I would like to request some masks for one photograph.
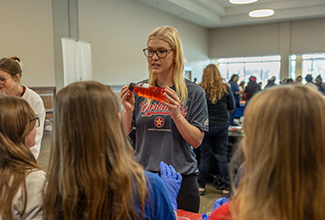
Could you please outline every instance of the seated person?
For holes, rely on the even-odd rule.
[[[166,164],[160,163],[162,180],[158,175],[144,171],[142,167],[133,160],[133,150],[125,133],[121,122],[120,105],[116,96],[109,87],[97,82],[91,81],[73,83],[59,91],[55,99],[53,125],[53,136],[49,166],[49,179],[44,201],[44,212],[47,219],[91,219],[95,220],[106,219],[122,220],[127,219],[175,219],[177,206],[176,197],[181,185],[182,176]],[[167,193],[163,180],[168,188]]]
[[[322,206],[325,196],[325,158],[325,101],[321,94],[312,88],[301,86],[282,86],[268,89],[254,96],[248,105],[245,111],[244,131],[245,135],[241,146],[245,156],[245,169],[242,176],[232,201],[216,209],[209,220],[221,219],[225,220],[234,219],[293,219],[297,220],[314,219],[325,219],[325,213]]]
[[[40,152],[41,145],[41,141],[43,136],[43,132],[45,116],[45,110],[43,102],[41,98],[37,93],[26,86],[21,84],[21,80],[23,71],[22,67],[23,65],[18,57],[11,57],[7,58],[5,57],[0,60],[0,94],[4,94],[9,96],[13,96],[20,97],[28,102],[28,103],[39,118],[40,126],[36,128],[35,144],[30,149],[37,160]]]
[[[43,195],[43,189],[46,178],[46,174],[36,163],[35,158],[29,148],[35,145],[36,127],[40,126],[39,120],[32,109],[26,101],[21,98],[13,96],[0,96],[0,182],[0,220],[15,219],[15,220],[22,219],[42,219]]]

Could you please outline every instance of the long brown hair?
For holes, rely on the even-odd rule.
[[[309,219],[318,220],[325,219],[325,212],[323,206],[325,194],[325,99],[320,93],[304,86],[284,86],[267,90],[256,95],[246,107],[245,112],[243,149],[246,157],[244,174],[238,189],[235,193],[232,208],[232,213],[236,219],[261,219],[302,220]]]
[[[174,70],[173,77],[173,82],[175,85],[175,89],[181,101],[182,105],[185,105],[187,100],[188,94],[187,88],[184,79],[183,73],[184,67],[183,54],[183,50],[180,37],[178,30],[173,27],[167,26],[162,26],[157,28],[151,32],[148,38],[147,43],[153,39],[160,39],[166,41],[174,51],[175,55],[175,60],[173,70]],[[148,83],[155,86],[157,79],[155,75],[151,72],[151,68],[148,67],[149,72],[149,76]],[[146,103],[148,107],[151,101],[151,100]]]
[[[109,87],[94,81],[72,83],[58,92],[55,99],[53,128],[51,150],[49,165],[49,174],[47,190],[44,201],[44,213],[46,218],[51,219],[122,219],[135,219],[140,217],[135,210],[135,197],[140,203],[139,208],[144,212],[144,205],[147,194],[147,188],[143,169],[132,158],[131,146],[122,126],[119,116],[119,104],[116,96]]]
[[[22,190],[23,206],[21,216],[23,216],[25,212],[27,197],[25,178],[33,169],[40,169],[37,165],[33,155],[29,149],[24,143],[26,136],[31,132],[35,125],[35,114],[34,112],[26,101],[20,98],[12,96],[0,96],[0,216],[4,219],[12,219],[12,214],[11,209],[12,205],[12,201],[18,190],[20,187]]]
[[[227,94],[227,84],[224,83],[222,79],[219,71],[216,65],[214,64],[209,64],[204,68],[201,83],[198,84],[205,90],[208,99],[214,104],[223,97],[226,92]]]

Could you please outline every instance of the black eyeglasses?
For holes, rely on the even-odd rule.
[[[5,78],[0,78],[0,82],[1,84],[5,84],[7,79],[11,78],[9,77]]]
[[[35,116],[37,117],[33,119],[29,122],[31,122],[35,121],[35,127],[40,127],[40,120],[38,116]]]
[[[148,48],[144,48],[146,49],[143,49],[144,55],[149,58],[152,58],[154,55],[155,52],[156,54],[159,58],[163,58],[167,56],[172,50],[173,52],[173,49],[163,49],[153,50]]]

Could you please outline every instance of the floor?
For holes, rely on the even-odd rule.
[[[214,203],[218,198],[222,197],[222,195],[221,191],[216,189],[212,184],[212,183],[208,182],[206,186],[206,192],[204,196],[201,196],[200,209],[199,213],[206,213],[211,212]],[[50,146],[51,132],[49,131],[44,131],[42,142],[42,145],[40,155],[38,159],[38,165],[45,169],[47,169],[48,165],[48,160],[50,153]]]

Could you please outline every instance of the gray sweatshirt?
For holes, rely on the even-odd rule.
[[[13,220],[28,220],[32,219],[35,220],[42,219],[43,211],[43,193],[44,185],[46,181],[46,172],[39,170],[35,170],[30,173],[26,176],[26,180],[27,200],[26,207],[24,215],[22,217],[21,215],[23,208],[23,197],[21,187],[17,192],[13,199],[12,204],[12,216]],[[0,215],[0,220],[4,220],[3,219]]]

